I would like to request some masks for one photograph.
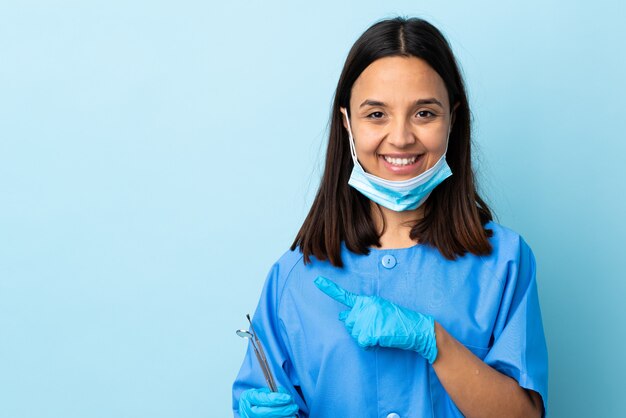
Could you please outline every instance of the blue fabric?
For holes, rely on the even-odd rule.
[[[300,409],[300,417],[326,418],[347,417],[385,417],[394,411],[401,417],[463,417],[440,383],[435,372],[425,359],[416,352],[393,348],[375,347],[366,351],[356,343],[338,317],[345,307],[323,293],[313,284],[316,276],[324,276],[354,294],[379,296],[407,308],[431,316],[478,357],[494,368],[518,381],[522,387],[537,391],[543,398],[545,409],[547,400],[548,359],[537,292],[534,255],[524,239],[511,230],[490,221],[485,227],[493,230],[494,236],[490,240],[495,250],[488,257],[468,254],[453,261],[447,260],[433,247],[422,245],[401,249],[372,249],[369,255],[357,255],[342,247],[343,268],[335,268],[328,262],[315,259],[305,266],[299,250],[286,252],[271,268],[253,318],[254,328],[264,344],[269,362],[278,384],[289,390]],[[263,375],[250,345],[233,386],[232,396],[234,416],[238,417],[239,398],[243,390],[265,387]],[[392,269],[382,265],[382,258],[390,254],[398,261]]]

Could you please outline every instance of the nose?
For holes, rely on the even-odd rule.
[[[387,142],[394,146],[398,148],[404,148],[411,145],[415,144],[417,141],[414,133],[411,129],[410,122],[403,118],[399,118],[389,125],[390,129],[387,136]]]

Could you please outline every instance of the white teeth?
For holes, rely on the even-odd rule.
[[[417,158],[415,155],[415,157],[407,158],[394,158],[386,156],[382,157],[388,162],[394,165],[402,166],[405,165],[413,164]]]

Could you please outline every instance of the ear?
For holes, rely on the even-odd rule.
[[[342,122],[345,129],[348,130],[347,122],[346,121],[347,115],[347,111],[345,107],[340,107],[340,112],[342,115]]]
[[[453,127],[456,116],[456,110],[460,104],[460,102],[456,102],[452,109],[451,110],[451,121],[450,125]]]

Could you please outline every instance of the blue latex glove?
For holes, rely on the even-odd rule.
[[[437,350],[433,317],[426,315],[398,306],[387,300],[377,296],[361,296],[347,291],[328,279],[318,275],[314,282],[319,289],[335,300],[351,308],[340,313],[339,319],[343,321],[348,331],[361,347],[368,348],[376,345],[416,351],[432,364],[437,356]]]
[[[251,389],[242,392],[239,403],[239,413],[242,418],[291,418],[295,416],[299,409],[292,397],[284,388],[279,387],[277,392],[272,392],[269,388]]]

